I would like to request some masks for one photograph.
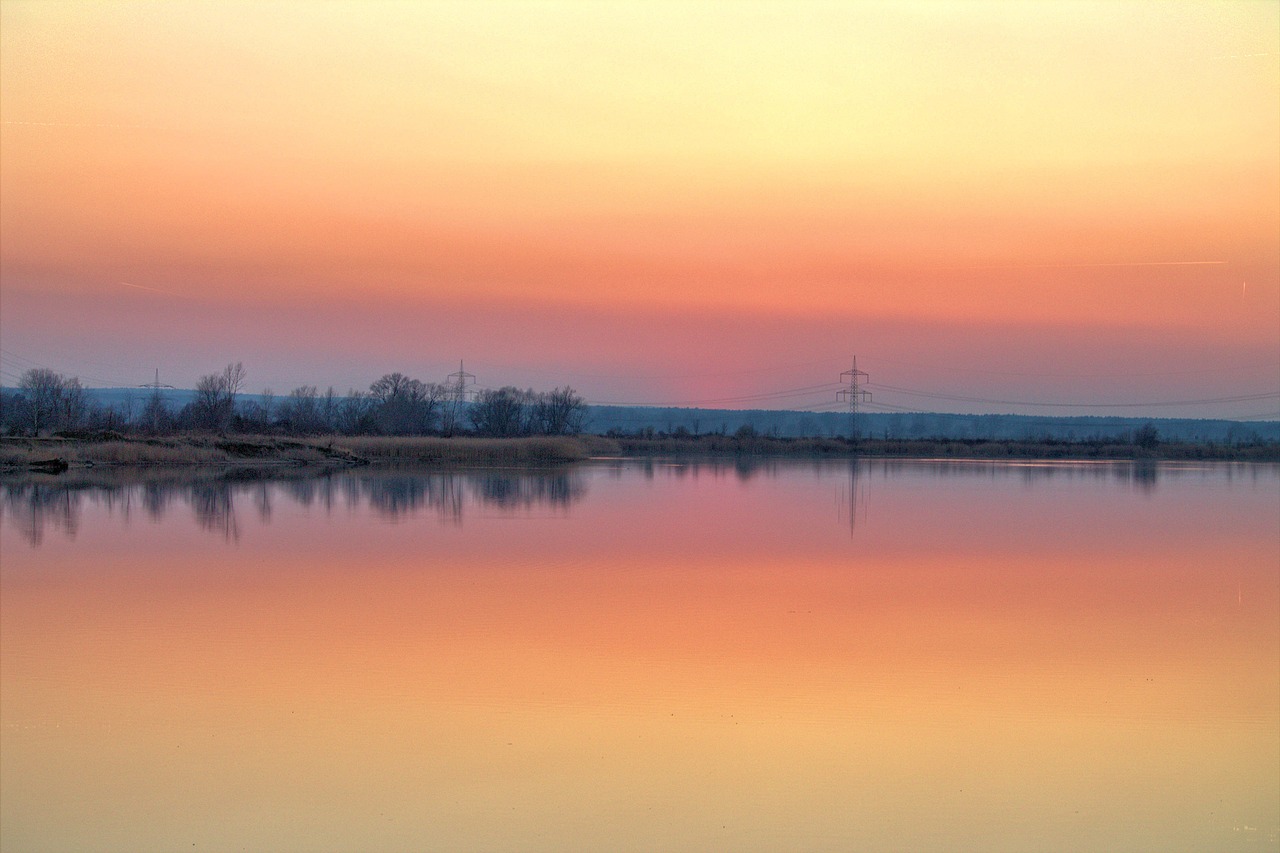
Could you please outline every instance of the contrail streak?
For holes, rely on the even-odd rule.
[[[134,284],[128,282],[120,281],[120,285],[132,288],[145,290],[184,299],[191,298],[187,296],[170,291],[152,287]]]
[[[1157,261],[1135,262],[1091,263],[1031,265],[1031,266],[1068,268],[1079,267],[1128,267],[1151,266],[1185,266],[1212,265],[1224,265],[1229,262],[1222,260],[1194,260],[1192,261]]]
[[[949,269],[984,270],[1015,269],[1058,269],[1081,268],[1117,268],[1163,266],[1192,266],[1225,265],[1230,262],[1223,260],[1191,260],[1187,261],[1155,261],[1121,262],[1072,263],[1052,264],[1033,264],[991,265],[967,267],[954,267]]]
[[[154,126],[135,124],[111,123],[84,123],[62,122],[26,121],[5,120],[0,121],[0,125],[11,125],[41,127],[90,128],[118,128],[141,129],[154,129]]]

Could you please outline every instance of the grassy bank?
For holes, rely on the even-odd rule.
[[[585,459],[594,454],[618,452],[617,446],[608,440],[571,437],[540,437],[507,439],[418,437],[332,437],[301,439],[243,435],[223,436],[193,434],[160,438],[143,438],[114,435],[71,438],[0,438],[0,468],[11,470],[42,468],[52,471],[99,466],[236,466],[241,467],[375,465],[435,465],[484,466],[557,464]]]
[[[105,435],[96,437],[0,438],[0,467],[9,468],[45,467],[55,469],[61,464],[71,468],[98,466],[193,466],[354,464],[360,461],[347,451],[318,442],[284,439],[272,437],[193,435],[150,438]]]
[[[554,464],[584,460],[591,456],[619,452],[615,443],[586,436],[552,436],[519,438],[433,437],[429,436],[409,437],[353,436],[334,439],[335,446],[341,446],[362,459],[376,464],[527,465]]]

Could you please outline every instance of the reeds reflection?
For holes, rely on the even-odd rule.
[[[396,522],[431,514],[444,523],[463,524],[469,508],[484,507],[511,514],[541,509],[563,511],[586,495],[585,481],[580,470],[506,472],[346,472],[284,478],[241,472],[219,477],[152,477],[142,481],[123,472],[95,473],[92,477],[70,480],[28,478],[2,484],[0,502],[5,520],[32,548],[42,545],[48,529],[74,539],[85,505],[97,506],[126,523],[139,513],[152,522],[160,521],[175,507],[188,507],[200,528],[233,543],[242,535],[241,517],[250,512],[262,526],[270,524],[281,501],[312,511],[356,510],[365,505],[380,519]]]

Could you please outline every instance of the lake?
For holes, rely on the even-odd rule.
[[[27,851],[977,850],[1247,851],[1280,849],[1280,466],[1231,464],[1011,463],[909,461],[775,462],[604,460],[546,472],[344,472],[322,477],[229,480],[95,474],[99,482],[6,481],[0,495],[0,848]]]

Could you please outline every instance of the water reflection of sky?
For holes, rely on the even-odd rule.
[[[280,503],[322,512],[367,510],[382,520],[394,522],[429,514],[446,523],[462,524],[470,512],[488,510],[511,515],[541,510],[561,514],[586,497],[592,476],[642,476],[645,480],[730,477],[744,485],[757,478],[809,472],[822,479],[844,479],[848,485],[838,495],[840,510],[852,530],[867,517],[875,480],[1016,480],[1029,485],[1086,481],[1128,488],[1152,496],[1161,481],[1230,483],[1277,479],[1280,466],[1230,463],[1088,462],[1001,462],[954,460],[898,460],[808,461],[744,458],[702,460],[655,459],[621,460],[547,471],[538,470],[349,472],[282,476],[274,472],[240,472],[230,475],[148,474],[118,470],[57,477],[20,477],[0,483],[0,521],[33,547],[41,544],[48,530],[72,539],[81,527],[84,510],[90,506],[126,523],[139,515],[157,523],[177,508],[187,508],[201,528],[235,542],[247,517],[268,525]]]
[[[0,561],[1,838],[4,848],[91,849],[431,849],[892,850],[1275,849],[1280,817],[1280,467],[1157,466],[1152,478],[1117,465],[621,461],[540,472],[345,472],[327,478],[101,481],[56,490],[36,481],[6,483]],[[42,542],[11,534],[41,517]]]

